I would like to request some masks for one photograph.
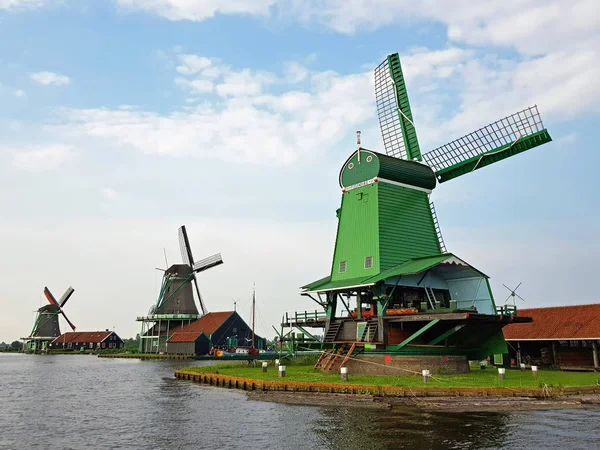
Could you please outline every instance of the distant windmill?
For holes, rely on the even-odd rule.
[[[512,289],[507,286],[504,284],[502,285],[511,292],[507,298],[506,297],[505,304],[506,304],[512,296],[513,307],[514,305],[516,308],[516,298],[514,297],[517,297],[523,301],[525,301],[521,296],[516,293],[517,289],[521,286],[522,282],[520,282],[517,286],[516,288]]]
[[[165,314],[198,314],[198,310],[195,304],[193,296],[193,292],[189,283],[193,283],[203,315],[208,312],[199,290],[196,274],[204,271],[223,263],[220,252],[195,262],[193,256],[185,226],[181,226],[179,230],[179,241],[183,264],[176,264],[172,265],[165,271],[161,288],[157,304],[152,307],[150,311],[150,315]]]
[[[200,318],[208,312],[199,290],[196,274],[204,271],[223,263],[220,252],[195,262],[185,226],[180,226],[179,231],[179,241],[183,264],[174,264],[165,269],[156,268],[164,272],[158,298],[155,304],[151,306],[147,316],[137,318],[142,324],[140,347],[140,352],[160,352],[167,351],[167,341],[174,330]],[[201,310],[200,314],[194,298],[194,289],[197,295]],[[165,261],[168,265],[165,251]]]
[[[29,342],[29,349],[34,351],[47,349],[47,345],[55,338],[61,335],[58,315],[62,315],[73,331],[76,329],[75,325],[69,320],[64,311],[64,306],[74,292],[74,288],[70,287],[65,291],[58,302],[47,287],[44,287],[44,294],[50,305],[41,306],[37,311],[36,319],[30,334],[28,337],[23,339]]]

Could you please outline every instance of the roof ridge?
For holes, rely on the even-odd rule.
[[[547,309],[568,308],[575,307],[596,306],[600,306],[600,303],[584,303],[586,304],[565,305],[559,305],[545,306],[539,307],[523,308],[519,308],[518,311],[521,311],[535,309]]]

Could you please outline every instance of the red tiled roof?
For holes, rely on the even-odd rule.
[[[193,342],[203,333],[208,336],[214,333],[234,312],[232,311],[226,311],[222,312],[212,312],[195,321],[181,327],[177,329],[168,341],[169,343],[176,342]]]
[[[113,331],[97,331],[93,332],[67,332],[56,338],[53,342],[60,343],[78,342],[79,343],[100,343],[110,335]]]
[[[532,323],[510,324],[503,328],[505,339],[510,340],[566,340],[589,339],[600,339],[600,304],[564,306],[542,308],[520,309],[517,315],[534,318]]]

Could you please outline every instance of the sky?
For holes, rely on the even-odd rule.
[[[209,311],[232,310],[234,300],[241,315],[249,321],[253,283],[257,298],[257,333],[271,338],[285,311],[314,309],[317,304],[298,295],[300,286],[329,274],[341,194],[336,178],[341,166],[355,147],[355,131],[361,129],[363,147],[383,152],[373,93],[373,69],[390,53],[399,52],[422,151],[429,150],[536,103],[554,142],[438,186],[432,193],[447,249],[489,275],[497,304],[504,304],[507,289],[521,283],[519,308],[599,302],[594,286],[599,252],[600,186],[597,180],[600,104],[600,4],[596,0],[546,1],[346,0],[0,0],[0,342],[28,336],[46,285],[57,297],[71,285],[76,291],[64,310],[79,330],[115,329],[121,337],[132,337],[141,329],[134,318],[146,314],[156,300],[167,253],[168,264],[181,262],[176,229],[185,223],[196,260],[220,251],[225,263],[199,275],[199,285]]]

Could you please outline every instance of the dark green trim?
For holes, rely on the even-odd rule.
[[[385,347],[387,350],[394,351],[400,350],[422,334],[437,324],[441,319],[434,319],[418,330],[398,345]]]
[[[430,341],[429,345],[435,345],[441,342],[451,335],[457,332],[466,326],[466,324],[459,324],[444,333],[431,341]]]
[[[317,338],[307,331],[304,328],[297,324],[295,324],[295,327],[299,329],[305,334],[309,336],[311,338],[316,341],[320,341]]]
[[[552,139],[546,129],[523,137],[517,141],[496,148],[480,155],[475,156],[438,171],[436,173],[439,182],[441,183],[489,165],[551,141]]]
[[[398,108],[403,114],[398,111],[398,115],[402,131],[407,157],[408,160],[416,159],[420,161],[422,160],[420,149],[415,128],[413,124],[414,123],[401,65],[399,55],[396,53],[388,56],[388,62],[390,70],[390,75],[396,88],[396,99]]]
[[[492,291],[488,278],[486,278],[486,282],[491,301],[493,306],[493,310],[496,311],[497,311],[497,309]]]

